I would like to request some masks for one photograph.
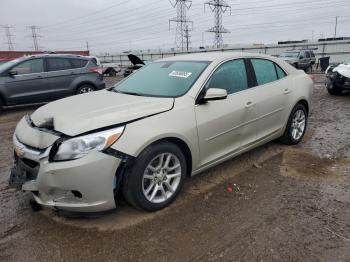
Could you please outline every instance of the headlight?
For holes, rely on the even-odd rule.
[[[86,155],[92,151],[101,151],[109,147],[119,139],[122,134],[124,130],[125,126],[116,128],[100,132],[69,139],[60,144],[57,152],[53,158],[54,161],[71,160],[80,158]]]

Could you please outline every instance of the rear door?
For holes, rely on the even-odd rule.
[[[256,134],[256,108],[252,100],[249,90],[248,78],[244,59],[238,59],[226,62],[219,66],[210,78],[204,88],[203,92],[210,88],[219,88],[227,90],[228,96],[225,100],[209,101],[204,104],[197,104],[195,108],[198,136],[200,148],[201,166],[209,164],[230,155],[239,150],[242,144],[256,139]]]
[[[75,94],[74,86],[72,84],[77,74],[76,74],[75,70],[72,65],[69,58],[53,57],[45,58],[46,62],[47,79],[50,88],[49,91],[51,99],[52,100],[58,99],[64,97]]]
[[[292,91],[292,82],[283,69],[272,61],[266,59],[256,58],[252,58],[250,61],[256,77],[257,86],[253,88],[254,90],[254,97],[257,104],[257,140],[262,140],[279,133],[283,128],[285,123],[287,112],[289,97]]]
[[[9,104],[20,104],[33,103],[44,102],[48,101],[48,100],[45,94],[48,88],[48,84],[45,78],[44,66],[42,58],[35,58],[28,60],[24,61],[15,66],[10,69],[12,71],[16,71],[18,74],[11,76],[7,76],[5,82],[5,86],[7,94]]]

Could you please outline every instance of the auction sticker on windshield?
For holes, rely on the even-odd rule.
[[[168,75],[170,76],[183,78],[187,78],[191,76],[192,74],[191,72],[179,71],[173,71]]]

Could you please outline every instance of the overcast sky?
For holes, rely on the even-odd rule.
[[[32,39],[28,36],[32,33],[25,27],[33,25],[40,27],[40,35],[39,44],[43,50],[80,50],[85,49],[88,40],[90,49],[94,53],[113,53],[127,50],[165,48],[174,47],[176,25],[172,24],[169,31],[169,19],[176,16],[176,11],[167,0],[4,0],[0,0],[0,25],[9,24],[14,26],[12,32],[16,50],[28,50],[33,49]],[[224,44],[251,43],[274,43],[281,40],[298,40],[333,36],[334,32],[335,16],[339,16],[337,36],[350,36],[350,0],[345,0],[225,0],[232,7],[231,16],[229,10],[223,16],[223,25],[232,32],[224,35]],[[195,23],[191,36],[191,46],[212,45],[213,41],[213,33],[204,32],[214,25],[214,17],[209,8],[204,8],[204,0],[194,0],[186,15]],[[0,50],[7,50],[6,38],[4,29],[0,27]]]

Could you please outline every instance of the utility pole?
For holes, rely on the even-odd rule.
[[[12,40],[13,35],[12,35],[10,30],[14,28],[14,26],[12,26],[5,24],[7,25],[1,25],[0,27],[4,28],[5,30],[5,34],[7,39],[8,51],[13,51],[14,49],[14,44]]]
[[[33,39],[34,49],[35,51],[39,51],[40,48],[38,42],[38,38],[43,37],[36,32],[40,29],[40,27],[32,25],[33,26],[26,26],[28,27],[26,28],[31,30],[31,35],[28,37],[31,37]]]
[[[334,38],[338,37],[337,36],[337,30],[338,20],[338,16],[336,16],[335,19],[335,25]]]
[[[215,34],[214,37],[214,47],[218,48],[222,48],[223,46],[223,39],[222,34],[225,33],[230,33],[229,29],[224,28],[222,24],[222,14],[226,12],[229,8],[231,14],[231,7],[223,0],[210,0],[212,1],[205,2],[204,6],[208,5],[214,14],[214,19],[215,23],[214,27],[210,28],[207,32],[211,32]]]
[[[87,40],[86,45],[87,51],[89,51],[89,44]]]
[[[185,34],[184,36],[186,40],[186,49],[188,52],[189,48],[190,42],[190,37],[188,25],[187,24],[185,30]]]
[[[186,10],[189,10],[192,4],[192,0],[176,0],[173,2],[174,0],[169,0],[169,1],[173,7],[173,8],[177,7],[177,17],[169,20],[169,30],[170,28],[170,23],[172,22],[176,22],[176,28],[175,41],[176,47],[182,49],[180,50],[184,50],[185,44],[185,42],[187,46],[189,39],[186,38],[186,27],[188,31],[188,24],[192,24],[192,31],[193,29],[193,21],[189,20],[186,15]],[[187,35],[189,38],[189,36],[187,31]]]

